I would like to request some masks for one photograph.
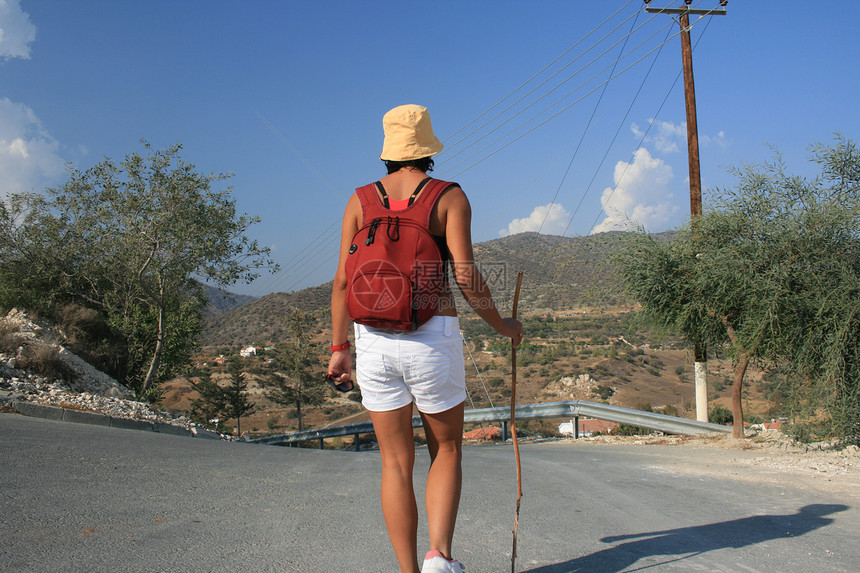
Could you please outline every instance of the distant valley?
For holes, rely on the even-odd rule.
[[[476,256],[504,314],[510,307],[516,272],[525,272],[519,308],[527,339],[519,352],[518,403],[580,399],[606,402],[632,408],[648,408],[694,418],[693,367],[682,340],[665,333],[655,333],[635,321],[635,307],[621,289],[619,274],[610,261],[629,235],[615,232],[585,237],[568,238],[525,233],[474,245]],[[292,293],[273,293],[206,317],[203,335],[204,347],[200,360],[212,360],[220,354],[236,357],[239,346],[254,345],[262,349],[257,357],[250,359],[251,368],[259,374],[252,377],[251,393],[259,409],[241,425],[255,433],[295,430],[295,409],[268,402],[258,381],[267,374],[265,346],[275,345],[287,337],[284,318],[291,307],[315,313],[319,322],[313,336],[320,349],[319,364],[320,380],[324,374],[329,336],[328,310],[331,292],[331,282]],[[505,405],[510,399],[509,347],[460,299],[461,321],[466,347],[468,408]],[[332,395],[324,406],[304,409],[305,424],[314,427],[365,420],[367,416],[359,405],[343,396]],[[762,372],[752,372],[746,393],[747,411],[765,416],[770,408],[772,390]],[[710,405],[728,406],[731,387],[728,361],[710,360]],[[164,405],[175,410],[187,409],[191,396],[187,381],[179,379],[166,383]],[[558,421],[534,422],[530,431],[550,432]]]

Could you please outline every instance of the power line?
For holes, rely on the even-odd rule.
[[[653,19],[654,19],[654,15],[650,19],[617,41],[587,63],[579,68],[572,74],[553,87],[548,91],[494,127],[489,132],[485,133],[458,151],[451,154],[442,162],[440,163],[440,167],[450,163],[450,162],[470,148],[477,144],[488,137],[493,133],[540,102],[577,76],[608,53],[611,49],[627,40],[631,34],[640,29]],[[566,94],[552,104],[533,116],[528,120],[516,128],[508,132],[495,142],[492,145],[496,143],[505,137],[536,118],[558,104],[577,91],[589,83],[605,71],[616,66],[620,60],[629,56],[657,34],[660,30],[659,29],[628,53],[616,58],[615,62],[604,67],[585,81],[580,83],[577,87]],[[525,96],[498,114],[493,118],[480,127],[486,126],[491,121],[497,118],[511,107],[523,100]],[[455,165],[455,168],[465,162],[486,150],[488,147],[485,148],[474,154],[473,154],[466,159]],[[538,88],[536,88],[526,95],[529,95]],[[669,27],[672,25],[668,23],[665,27]],[[587,53],[590,48],[582,54]],[[542,82],[541,86],[547,82]],[[590,95],[593,91],[585,95]],[[471,135],[478,130],[474,130]],[[544,124],[541,124],[536,127],[539,127]],[[578,103],[578,100],[573,104]],[[592,48],[597,45],[596,43]],[[579,59],[579,55],[576,59]]]
[[[464,342],[464,346],[467,350],[471,360],[476,370],[476,373],[486,395],[491,408],[494,407],[490,394],[484,382],[483,378],[469,346],[466,340],[465,333],[463,336]],[[474,403],[472,403],[472,407],[474,408]],[[470,400],[471,402],[471,395]]]
[[[540,226],[537,232],[540,233],[549,215],[551,206],[555,203],[567,177],[582,144],[605,94],[608,84],[607,82],[603,88],[586,125],[582,133],[576,148],[561,179],[548,209]],[[630,33],[625,37],[625,41],[621,48],[622,55],[630,35]],[[611,77],[620,58],[616,60],[609,75]],[[632,27],[635,28],[635,24],[638,18],[638,11],[636,20],[635,18]],[[659,55],[659,51],[655,59]],[[611,142],[609,147],[611,148]]]
[[[605,67],[585,82],[556,101],[505,134],[478,152],[470,156],[454,166],[455,168],[465,163],[471,159],[489,150],[494,146],[504,141],[506,137],[510,136],[519,130],[524,128],[541,116],[557,106],[574,93],[590,82],[601,73],[611,68],[610,77],[583,96],[542,121],[533,127],[515,137],[490,153],[489,153],[451,177],[455,177],[471,169],[479,164],[520,139],[554,119],[599,89],[603,88],[601,98],[607,87],[609,82],[629,70],[643,60],[656,51],[659,56],[659,50],[672,38],[667,38],[658,46],[648,52],[643,56],[616,74],[614,72],[618,64],[622,59],[630,56],[653,37],[657,31],[629,52],[615,59],[613,63]],[[297,255],[293,257],[289,263],[293,272],[288,276],[282,275],[276,279],[273,277],[266,286],[273,286],[271,281],[278,281],[274,284],[284,284],[288,281],[292,279],[291,286],[295,286],[332,258],[332,255],[324,259],[308,271],[303,273],[308,267],[318,260],[322,253],[323,249],[327,249],[333,233],[329,235],[326,239],[320,240],[321,236],[325,234],[325,230],[321,235],[304,247]],[[480,115],[455,132],[452,137],[462,132],[467,128],[511,97],[553,65],[559,61],[574,48],[582,43],[610,21],[624,9],[631,4],[631,0],[593,29],[581,39],[542,69],[513,91],[500,100]],[[526,107],[518,112],[488,133],[483,135],[463,149],[445,159],[445,162],[449,162],[458,155],[462,153],[467,149],[484,139],[504,125],[523,113],[534,105],[548,96],[605,55],[608,51],[607,49],[599,56],[581,68],[576,72],[531,103]],[[486,125],[499,117],[512,107],[534,92],[542,86],[546,85],[550,79],[558,76],[560,72],[568,67],[581,58],[584,54],[603,41],[624,23],[630,21],[633,15],[624,19],[623,23],[618,25],[596,43],[552,75],[549,79],[545,80],[518,100],[484,124],[463,138],[453,144],[449,145],[449,149],[456,146],[462,141],[472,136],[475,132],[479,131]],[[303,162],[310,169],[315,173],[337,194],[337,190],[316,170],[310,164],[270,123],[260,116],[260,118]],[[620,40],[616,41],[610,48],[624,42],[624,47],[632,34],[642,28],[647,22],[636,28],[634,20],[633,29]],[[553,203],[560,192],[557,191],[553,199]],[[334,225],[338,224],[339,220],[332,224]],[[638,9],[635,15],[638,17]],[[622,52],[625,50],[622,45]],[[671,25],[666,25],[666,29]],[[594,111],[591,116],[594,117]],[[610,151],[608,148],[606,154]],[[297,275],[301,277],[296,279]],[[615,132],[617,137],[618,131]],[[661,27],[658,32],[663,29]],[[630,110],[628,107],[628,115]]]
[[[656,63],[662,50],[659,50],[655,56],[638,89],[618,126],[597,167],[594,172],[588,185],[584,191],[565,228],[561,235],[564,236],[578,212],[585,198],[588,194],[617,138],[629,115]],[[674,87],[677,77],[676,78],[659,108],[657,114],[662,109],[663,105]],[[646,132],[650,129],[650,124]],[[641,146],[641,140],[639,146]]]
[[[608,204],[635,159],[635,151],[641,148],[647,136],[659,115],[681,76],[683,72],[679,72],[670,87],[660,105],[654,115],[654,121],[650,122],[639,141],[630,159],[626,164],[624,169],[606,199],[601,206],[587,234],[591,233],[596,225],[598,220]]]
[[[667,42],[664,42],[622,70],[605,81],[599,84],[590,91],[533,127],[517,136],[477,161],[453,175],[455,177],[471,169],[547,123],[566,111],[599,89],[605,84],[613,80],[627,71],[662,47]],[[476,156],[492,147],[517,130],[522,128],[539,116],[553,107],[563,100],[573,92],[570,92],[558,101],[508,132],[480,151],[467,158],[467,160]],[[467,161],[466,160],[459,162],[459,166]],[[611,66],[606,66],[601,72],[609,68]]]
[[[455,132],[450,135],[447,139],[453,138],[462,131],[478,120],[526,85],[576,47],[602,26],[631,4],[633,0],[630,0],[599,24],[578,41],[566,50],[551,62],[511,92],[468,123]]]
[[[453,149],[463,141],[467,139],[481,129],[486,126],[494,120],[498,118],[507,111],[543,86],[581,58],[593,48],[598,45],[629,20],[635,16],[638,16],[639,12],[637,11],[619,24],[597,41],[557,71],[511,104],[468,134],[459,140],[447,146],[449,149]],[[615,46],[618,42],[604,51],[590,62],[578,70],[573,74],[557,85],[548,92],[533,102],[527,107],[515,114],[505,122],[509,121],[526,110],[529,107],[546,97],[565,83],[569,81],[584,69],[599,59]],[[503,101],[511,96],[540,74],[547,69],[561,57],[560,55],[559,57],[540,71],[511,93],[485,112],[479,118],[487,114],[492,109],[499,105]],[[477,142],[474,142],[462,150],[447,157],[445,161],[448,161],[472,145],[473,145]],[[584,38],[574,45],[575,46],[582,42],[586,38]],[[478,118],[477,118],[468,124],[470,125],[475,122]],[[597,29],[590,31],[588,35],[589,35]],[[458,133],[464,129],[462,128],[455,133]],[[565,54],[570,51],[572,47],[566,51]],[[477,140],[480,141],[481,137]]]
[[[314,267],[307,272],[307,273],[291,283],[287,291],[290,291],[307,278],[315,271],[331,260],[339,255],[338,249],[334,248],[329,248],[328,251],[332,253],[331,255],[322,260]]]
[[[308,260],[317,257],[322,251],[330,246],[333,236],[338,236],[341,220],[335,220],[332,224],[323,231],[309,243],[307,244],[281,267],[283,270],[278,274],[269,276],[266,281],[257,286],[256,291],[260,293],[264,293],[286,283],[290,279],[290,275],[283,275],[285,271],[299,269],[308,262]]]
[[[614,194],[633,162],[635,157],[635,150],[634,154],[626,165],[619,178],[606,200],[603,204],[590,228],[589,235],[597,224],[597,221]],[[683,70],[678,73],[669,90],[660,105],[654,117],[655,121],[667,101],[669,96],[674,89],[683,74]],[[641,147],[649,132],[654,122],[650,122],[648,126],[640,139],[637,149]],[[710,19],[708,19],[703,30],[692,49],[695,49],[698,45],[707,30],[710,23]]]
[[[660,45],[658,50],[647,71],[623,118],[619,124],[612,139],[606,149],[600,163],[594,173],[588,186],[585,191],[581,196],[576,208],[568,221],[567,225],[562,235],[566,234],[569,227],[579,210],[585,197],[588,193],[609,153],[636,101],[644,88],[646,82],[659,58],[662,48],[670,40],[671,28],[667,32],[666,37]],[[680,76],[680,73],[676,78],[667,92],[654,117],[658,116],[677,82]],[[636,148],[640,148],[642,143],[647,136],[652,124],[649,125]],[[623,178],[631,163],[628,163],[619,181]],[[550,205],[554,203],[558,193],[557,193]],[[549,258],[552,254],[548,254],[545,260]],[[596,219],[591,228],[596,225]],[[549,213],[548,211],[544,221]],[[704,36],[704,29],[702,34]]]
[[[303,155],[267,120],[262,115],[255,111],[254,112],[263,123],[284,143],[298,156],[301,161],[325,183],[339,198],[343,199],[345,198],[319,171],[315,169]]]

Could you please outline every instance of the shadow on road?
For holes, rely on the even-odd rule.
[[[661,531],[604,537],[600,540],[606,543],[621,543],[600,551],[564,562],[526,570],[522,573],[575,573],[579,572],[606,573],[622,571],[641,559],[656,556],[666,556],[664,563],[683,560],[711,551],[727,548],[739,548],[775,539],[796,537],[832,523],[833,519],[824,516],[847,510],[848,506],[837,504],[814,504],[801,507],[797,513],[784,515],[759,515],[723,522]]]

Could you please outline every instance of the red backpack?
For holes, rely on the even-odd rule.
[[[443,191],[458,184],[429,178],[413,193],[408,207],[401,211],[393,211],[387,208],[388,198],[379,182],[355,189],[362,205],[363,225],[354,236],[345,265],[347,277],[347,307],[350,318],[355,322],[377,328],[411,332],[427,321],[436,313],[439,297],[445,282],[442,257],[438,246],[429,230],[431,212]],[[384,204],[377,194],[377,185],[384,198]]]

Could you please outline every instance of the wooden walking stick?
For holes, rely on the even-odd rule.
[[[513,544],[511,558],[511,573],[515,573],[515,562],[517,554],[517,539],[520,504],[522,496],[522,476],[520,458],[516,429],[516,418],[515,414],[516,400],[517,367],[516,356],[516,348],[512,340],[511,357],[511,397],[510,422],[512,439],[514,447],[516,463],[517,483],[517,492],[514,527],[513,532]],[[521,270],[517,276],[515,291],[512,308],[512,318],[516,318],[518,303],[523,276],[523,272]]]

